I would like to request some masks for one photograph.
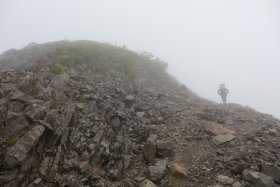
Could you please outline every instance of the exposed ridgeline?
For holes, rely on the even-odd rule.
[[[257,112],[250,108],[232,104],[224,106],[200,98],[183,85],[174,80],[166,71],[167,64],[146,54],[139,54],[122,48],[90,41],[62,41],[39,45],[34,43],[20,50],[10,50],[0,55],[0,65],[2,69],[0,76],[0,186],[10,187],[23,186],[96,186],[100,187],[111,186],[137,187],[170,186],[254,186],[274,187],[280,182],[279,166],[280,150],[279,120],[269,115]]]
[[[61,41],[57,42],[53,42],[44,44],[38,44],[32,43],[20,50],[9,50],[0,56],[0,67],[7,69],[7,68],[24,69],[30,69],[31,66],[41,70],[43,68],[48,68],[50,73],[56,74],[69,73],[72,75],[81,74],[88,76],[94,74],[96,75],[113,74],[129,82],[138,79],[138,81],[145,79],[154,80],[155,78],[157,82],[164,79],[164,81],[171,80],[171,76],[166,73],[167,63],[155,57],[149,53],[144,52],[141,54],[119,47],[104,43],[100,43],[92,41],[76,41],[72,42],[68,41]]]

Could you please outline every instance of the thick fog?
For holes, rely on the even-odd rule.
[[[169,71],[187,86],[201,96],[220,103],[217,91],[219,83],[225,83],[230,91],[228,101],[252,107],[260,111],[280,117],[280,0],[165,0],[56,0],[0,0],[0,53],[10,48],[20,48],[31,42],[41,43],[51,41],[66,39],[74,40],[79,39],[93,40],[121,45],[125,45],[130,49],[134,50],[149,51],[169,63]]]

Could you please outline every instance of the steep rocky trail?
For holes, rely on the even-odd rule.
[[[152,68],[142,73],[129,64],[113,64],[114,68],[109,71],[101,67],[94,52],[94,63],[84,69],[74,68],[75,64],[64,54],[58,58],[57,50],[63,51],[67,43],[59,43],[62,49],[51,43],[51,47],[56,46],[56,50],[35,45],[37,55],[38,49],[43,56],[35,55],[36,59],[28,67],[14,70],[7,70],[6,65],[18,59],[23,54],[23,59],[33,60],[32,55],[26,55],[23,50],[0,58],[9,60],[4,63],[5,67],[0,74],[0,186],[9,187],[56,186],[139,187],[192,186],[197,187],[234,186],[232,187],[258,186],[273,187],[280,183],[280,134],[280,121],[269,115],[260,113],[250,108],[234,104],[222,105],[200,98],[186,87],[167,77],[164,72],[158,72],[158,62],[144,68]],[[117,53],[114,49],[112,54],[122,54],[115,59],[135,59],[135,53],[131,58],[131,52]],[[107,53],[112,53],[112,45],[101,60],[111,60]],[[58,64],[57,59],[69,60],[66,65]],[[74,48],[75,56],[80,55],[79,61],[85,59]],[[28,46],[27,51],[32,54],[32,46]],[[99,45],[97,54],[101,54]]]

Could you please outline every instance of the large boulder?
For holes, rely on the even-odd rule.
[[[22,92],[26,94],[31,96],[35,96],[39,94],[41,91],[41,86],[38,81],[38,78],[33,74],[29,75],[24,76],[26,77],[21,77],[18,83],[17,84],[18,89]]]
[[[205,125],[205,130],[214,134],[215,135],[220,135],[231,134],[235,134],[235,130],[229,129],[230,128],[225,128],[223,125],[215,123],[210,122]]]
[[[15,145],[8,150],[4,159],[5,164],[9,167],[14,167],[22,162],[27,156],[28,152],[30,152],[37,144],[39,140],[45,129],[45,127],[40,125],[37,125],[28,131],[24,136],[19,139]]]
[[[9,112],[7,116],[6,121],[5,136],[8,137],[13,137],[19,135],[29,127],[29,124],[26,118],[22,115],[17,113],[11,112]]]
[[[268,176],[263,173],[254,171],[246,170],[244,170],[242,174],[244,179],[250,183],[255,187],[277,187],[277,186],[274,182],[272,177]]]
[[[65,109],[62,115],[60,113],[58,117],[60,119],[54,119],[56,118],[55,114],[52,118],[57,121],[59,122],[55,128],[54,129],[52,136],[49,137],[49,141],[48,144],[50,147],[56,144],[60,138],[62,134],[66,132],[67,130],[74,113],[74,112],[76,108],[76,104],[74,103],[68,102],[65,106],[64,105]]]
[[[261,166],[262,170],[262,172],[266,174],[274,179],[275,180],[273,181],[280,182],[280,168],[272,164],[265,163],[267,164],[264,164]]]

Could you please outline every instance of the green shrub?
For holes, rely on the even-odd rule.
[[[30,94],[31,96],[35,96],[39,94],[40,90],[36,85],[33,85],[31,88]]]
[[[124,76],[122,80],[123,80],[123,82],[130,84],[132,84],[133,86],[134,82],[134,78],[131,76],[127,75],[125,76]]]
[[[68,69],[72,69],[78,72],[86,73],[90,74],[91,72],[101,76],[105,75],[109,72],[119,72],[125,75],[124,76],[123,80],[130,83],[135,79],[141,77],[145,77],[153,79],[158,79],[161,81],[170,81],[170,77],[167,71],[167,63],[160,59],[155,57],[152,53],[146,52],[134,52],[129,50],[124,47],[119,47],[111,45],[112,44],[94,42],[90,41],[76,41],[72,42],[66,42],[57,47],[54,54],[52,55],[58,63],[50,68],[50,72],[54,74],[60,74],[64,72]]]
[[[59,74],[63,73],[63,68],[62,67],[57,65],[54,65],[50,67],[49,70],[51,73],[55,74]]]
[[[68,55],[61,55],[59,56],[58,57],[58,61],[63,67],[70,68],[71,67],[70,60],[70,56]]]
[[[109,67],[103,64],[101,65],[97,65],[96,70],[96,74],[105,74],[111,69]]]
[[[15,145],[18,139],[15,137],[13,137],[11,138],[7,141],[7,143],[10,147],[11,146]]]

